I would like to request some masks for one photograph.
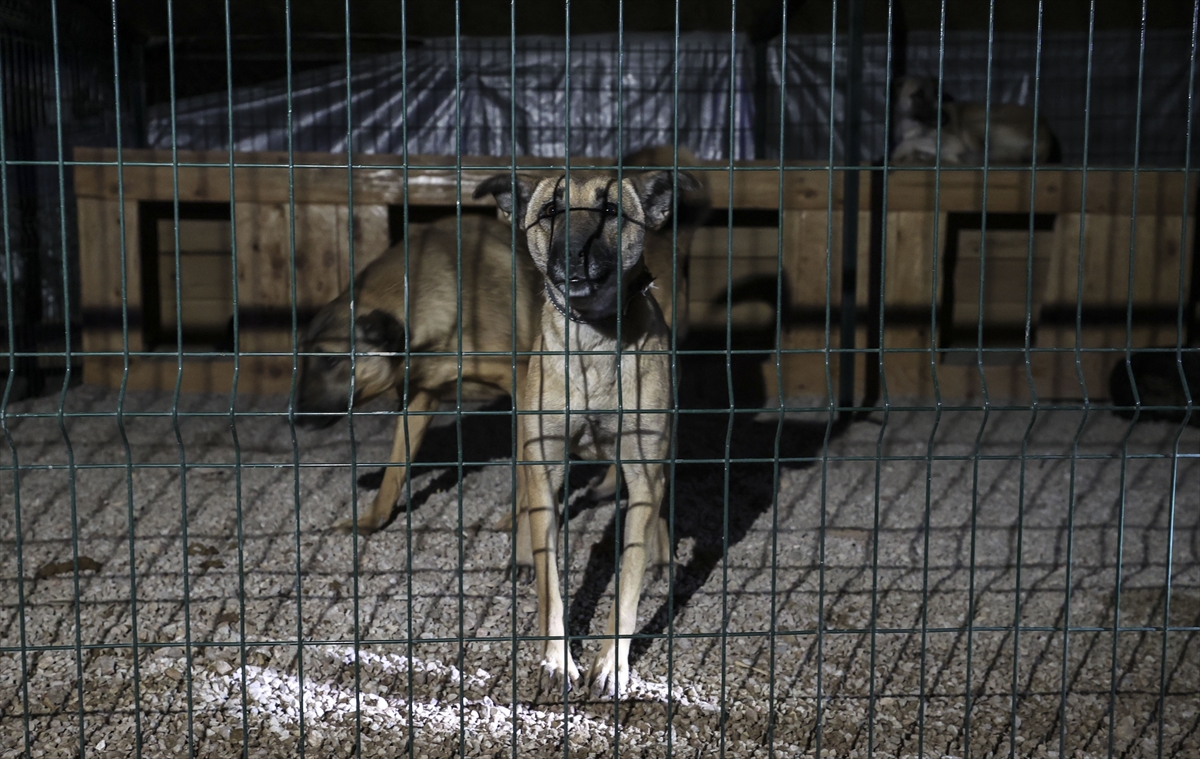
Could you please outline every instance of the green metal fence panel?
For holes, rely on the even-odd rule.
[[[688,5],[672,4],[671,162],[645,167],[572,156],[572,66],[562,69],[563,155],[548,166],[518,157],[518,19],[521,0],[508,3],[510,156],[495,164],[464,154],[462,39],[470,4],[453,3],[455,153],[433,162],[410,155],[407,120],[401,126],[403,151],[383,167],[354,152],[356,3],[337,7],[345,82],[345,227],[323,272],[304,253],[298,173],[320,167],[293,145],[297,18],[315,4],[283,0],[287,151],[282,168],[235,150],[235,83],[238,7],[220,0],[227,140],[215,165],[181,152],[175,122],[179,2],[163,0],[171,119],[170,161],[129,160],[125,12],[111,0],[103,64],[112,68],[114,161],[79,161],[66,130],[64,0],[49,0],[48,38],[55,160],[16,155],[8,130],[25,73],[8,67],[0,78],[0,204],[3,210],[7,376],[0,414],[7,449],[0,576],[0,753],[4,756],[646,756],[1189,757],[1197,748],[1198,533],[1200,454],[1194,420],[1197,305],[1192,150],[1200,2],[1192,3],[1186,151],[1182,167],[1143,167],[1141,149],[1150,0],[1139,3],[1138,93],[1129,181],[1128,239],[1114,233],[1107,250],[1128,248],[1121,325],[1095,338],[1087,298],[1094,173],[1088,162],[1094,50],[1089,46],[1080,166],[1021,165],[1029,183],[1020,346],[989,343],[989,231],[996,176],[997,113],[992,87],[997,1],[987,3],[987,96],[983,104],[982,164],[965,168],[938,152],[929,166],[862,163],[863,38],[874,7],[861,0],[831,3],[830,46],[849,40],[846,72],[832,49],[828,81],[847,80],[845,96],[828,98],[828,157],[818,166],[786,161],[788,89],[778,87],[772,161],[740,162],[739,98],[751,73],[729,64],[726,156],[691,166],[681,135],[680,43]],[[676,255],[652,292],[673,302],[669,406],[669,455],[645,461],[621,447],[641,403],[624,390],[628,364],[616,361],[616,456],[616,502],[585,517],[570,421],[588,412],[572,382],[581,352],[519,345],[518,283],[524,224],[511,213],[512,285],[508,348],[482,350],[472,337],[470,194],[476,173],[562,172],[565,239],[572,239],[572,177],[611,168],[617,184],[650,168],[671,170],[671,249],[681,249],[681,170],[725,180],[724,217],[707,229],[724,247],[705,270],[722,281],[723,315],[706,342],[684,336],[678,322],[686,280],[698,274]],[[588,695],[587,682],[540,688],[538,614],[516,553],[521,525],[522,421],[554,410],[475,406],[470,368],[477,359],[502,359],[513,396],[531,357],[564,363],[563,512],[549,539],[566,594],[561,619],[571,656],[619,640],[651,662],[612,703]],[[68,261],[72,171],[114,165],[120,347],[86,345],[72,266],[61,265],[62,351],[24,348],[18,224],[11,216],[15,168],[39,166],[56,172],[60,253]],[[227,166],[231,344],[196,347],[185,332],[186,171]],[[1173,289],[1172,342],[1147,351],[1167,358],[1172,397],[1134,370],[1146,321],[1135,288],[1144,229],[1162,221],[1139,211],[1147,173],[1183,177]],[[671,558],[643,592],[636,634],[590,633],[600,599],[611,598],[620,630],[624,461],[662,466]],[[400,171],[403,348],[381,351],[358,327],[375,303],[361,264],[372,259],[355,216],[358,175],[381,168]],[[411,294],[421,288],[412,197],[428,171],[451,175],[455,243],[452,351],[431,350],[417,338]],[[285,170],[286,350],[258,341],[250,260],[263,254],[239,207],[248,175],[234,169]],[[897,345],[891,330],[904,322],[888,291],[907,263],[890,256],[896,177],[932,174],[928,315],[916,316],[922,346]],[[131,213],[142,213],[125,170],[158,167],[171,173],[171,238],[151,253],[173,261],[173,340],[144,345],[146,279]],[[765,342],[751,343],[734,321],[740,247],[736,178],[768,176],[779,220],[765,258],[772,308]],[[1079,220],[1057,219],[1073,300],[1070,345],[1036,341],[1039,191],[1078,170]],[[948,187],[964,169],[982,176],[973,345],[946,344],[958,251]],[[302,373],[328,356],[348,360],[344,438],[299,432]],[[823,182],[823,272],[787,271],[794,177]],[[306,344],[305,277],[345,279],[348,349],[331,354]],[[403,497],[384,532],[359,530],[361,471],[402,469]],[[627,144],[627,39],[644,9],[618,0],[612,131]],[[402,366],[394,411],[363,406],[359,368],[383,358]],[[453,361],[457,380],[434,410],[409,408],[423,381],[414,361]],[[1088,363],[1097,354],[1119,355],[1134,401],[1127,409],[1089,382]],[[241,383],[264,356],[288,363],[286,398],[256,399]],[[230,362],[229,396],[187,392],[184,371],[198,359]],[[61,385],[43,398],[16,398],[22,367],[61,355]],[[795,343],[788,282],[799,277],[823,293],[805,325],[821,344]],[[935,3],[941,39],[934,138],[944,146],[959,126],[944,116],[948,3]],[[1064,358],[1079,387],[1079,400],[1039,394],[1040,356]],[[748,407],[736,390],[751,357],[766,357],[777,397]],[[422,9],[398,2],[401,114],[411,113],[410,28]],[[82,360],[119,359],[120,385],[107,395],[78,387]],[[925,365],[932,397],[906,398],[888,359],[914,356]],[[902,4],[886,3],[886,78],[902,74]],[[822,369],[818,399],[789,397],[787,366],[800,359]],[[989,388],[991,358],[1009,352],[1029,401]],[[426,416],[454,442],[418,459],[408,422]],[[473,424],[498,421],[510,455],[475,455]],[[173,366],[173,385],[156,395],[131,389],[148,361]],[[728,8],[728,57],[738,59],[745,17],[769,12],[735,0]],[[980,391],[965,403],[949,383],[948,356],[966,357]],[[568,63],[584,9],[565,0],[561,44]],[[349,517],[347,537],[320,526],[336,493]],[[780,50],[786,52],[800,4],[778,4]],[[374,461],[389,423],[408,460]],[[1032,78],[1033,157],[1043,94],[1040,54]],[[633,325],[616,309],[612,355],[622,357]],[[510,557],[479,536],[499,516]],[[626,216],[624,194],[614,215],[618,241],[639,221]],[[887,90],[883,133],[893,135],[897,92]],[[1048,9],[1036,0],[1036,48],[1041,51]],[[1087,38],[1096,36],[1097,2],[1087,4]],[[573,321],[569,288],[560,311],[567,334]],[[788,55],[779,55],[779,82],[788,82]],[[1174,414],[1146,437],[1149,419]]]

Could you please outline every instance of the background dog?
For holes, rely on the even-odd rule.
[[[465,216],[461,218],[462,266],[457,266],[458,220],[451,217],[432,224],[408,242],[408,288],[405,287],[405,245],[394,246],[363,270],[355,281],[356,316],[353,326],[356,352],[403,354],[405,347],[405,323],[407,317],[410,352],[447,354],[435,356],[412,356],[408,366],[407,416],[398,417],[390,461],[374,501],[357,522],[360,534],[377,530],[388,521],[401,494],[410,454],[418,450],[425,431],[439,403],[456,399],[459,376],[458,366],[459,300],[461,296],[463,352],[528,351],[538,326],[540,276],[523,250],[517,256],[514,280],[512,234],[509,225],[492,218]],[[297,402],[298,422],[313,429],[328,426],[346,413],[350,398],[350,295],[348,290],[321,310],[310,325],[301,351],[320,354],[303,358]],[[462,356],[462,393],[464,401],[488,400],[512,394],[513,360],[510,356]],[[403,395],[406,369],[403,355],[358,355],[355,367],[354,404],[363,403],[394,388]],[[352,530],[353,519],[341,519],[336,526]],[[525,358],[518,359],[518,376],[524,376]],[[511,330],[515,312],[516,334]]]
[[[990,131],[987,108],[983,103],[957,103],[945,92],[939,109],[937,80],[903,76],[896,81],[894,118],[897,143],[891,154],[891,163],[899,165],[934,165],[938,155],[938,125],[941,124],[941,163],[945,165],[983,165],[985,130],[989,139],[988,163],[1001,165],[1029,165],[1033,163],[1035,126],[1033,109],[1025,106],[993,103],[990,110]],[[1059,150],[1056,138],[1044,120],[1039,117],[1036,126],[1038,164],[1057,162]]]
[[[536,413],[521,416],[519,445],[524,461],[537,463],[519,468],[518,493],[520,514],[528,517],[536,575],[540,634],[546,638],[541,665],[543,686],[554,691],[580,675],[567,647],[556,557],[559,504],[567,452],[591,459],[618,459],[629,491],[617,601],[609,615],[606,639],[588,674],[594,694],[616,696],[629,682],[628,654],[647,560],[660,564],[670,560],[667,526],[661,510],[667,480],[663,460],[669,451],[671,388],[669,356],[670,332],[663,314],[651,292],[644,245],[650,232],[663,229],[671,217],[675,185],[683,192],[699,191],[702,185],[686,172],[653,171],[616,178],[616,172],[550,177],[539,180],[519,175],[514,186],[509,175],[498,175],[479,184],[474,195],[493,194],[500,209],[524,230],[529,252],[544,281],[545,302],[526,381],[518,390],[518,409],[536,412],[569,410],[571,415]]]

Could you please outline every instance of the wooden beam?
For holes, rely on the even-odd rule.
[[[345,154],[295,153],[295,166],[289,174],[286,152],[251,152],[235,154],[234,184],[238,202],[287,203],[291,178],[297,203],[347,204],[352,175],[355,204],[374,205],[403,204],[407,174],[407,201],[412,205],[455,205],[460,199],[464,206],[490,206],[491,198],[476,200],[470,196],[475,185],[511,165],[510,159],[482,156],[463,156],[463,169],[422,167],[455,165],[451,156],[410,156],[406,173],[400,155],[355,155],[353,169],[347,169]],[[1022,169],[997,169],[987,172],[987,205],[990,212],[1027,213],[1031,205],[1039,214],[1080,212],[1086,181],[1087,210],[1092,213],[1130,214],[1136,189],[1138,214],[1187,214],[1184,172],[1134,172],[1126,170],[1067,170],[1046,168],[1033,172]],[[229,202],[229,153],[222,151],[177,151],[177,168],[169,151],[155,150],[124,150],[124,197],[133,200],[172,200],[177,177],[180,202]],[[888,210],[893,211],[938,209],[943,212],[977,212],[983,210],[984,171],[974,170],[924,170],[893,168],[889,171]],[[817,162],[784,162],[783,208],[801,210],[842,210],[844,171],[830,171]],[[739,161],[733,167],[732,206],[743,209],[779,209],[780,163],[768,161]],[[115,148],[75,148],[75,165],[75,187],[78,197],[120,198]],[[702,161],[715,208],[730,205],[729,162]],[[555,165],[555,159],[522,156],[517,165],[538,167]],[[612,165],[612,158],[584,158],[578,165]],[[863,182],[859,208],[869,208],[869,182]],[[1196,178],[1192,176],[1187,198],[1195,198]],[[523,168],[523,173],[540,174],[544,170]]]

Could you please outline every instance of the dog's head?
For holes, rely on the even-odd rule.
[[[312,321],[301,347],[301,352],[315,354],[302,357],[296,407],[298,423],[303,427],[318,429],[330,426],[347,411],[351,381],[351,361],[350,312],[348,300],[340,298],[325,307]],[[356,315],[354,326],[354,350],[356,354],[371,353],[399,353],[404,351],[405,335],[403,325],[393,314],[382,310],[360,311]],[[354,403],[366,402],[393,387],[397,371],[403,372],[403,358],[383,355],[356,355],[354,365]]]
[[[898,119],[911,119],[928,128],[936,128],[939,123],[946,124],[946,116],[938,101],[938,84],[936,80],[921,77],[905,76],[896,80],[895,95],[895,106]],[[951,96],[943,91],[942,103],[952,102]]]
[[[573,173],[569,180],[562,174],[539,179],[519,174],[514,187],[510,174],[499,174],[481,182],[475,189],[474,198],[492,194],[503,215],[525,232],[528,248],[535,264],[546,280],[549,296],[564,304],[569,300],[570,307],[583,321],[598,322],[613,318],[620,311],[619,284],[627,299],[632,293],[632,280],[644,270],[642,259],[646,231],[661,229],[671,217],[676,183],[680,193],[699,191],[701,184],[688,172],[651,171],[623,176],[619,183],[615,172],[588,175]]]

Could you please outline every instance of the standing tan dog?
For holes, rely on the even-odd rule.
[[[520,417],[518,446],[526,463],[518,479],[519,509],[528,516],[537,583],[539,631],[546,638],[541,665],[543,687],[553,690],[579,678],[579,673],[567,647],[557,556],[559,495],[564,483],[564,462],[569,452],[590,459],[617,459],[629,491],[617,600],[607,622],[607,638],[588,675],[594,695],[617,696],[628,686],[628,655],[647,561],[662,565],[670,560],[667,526],[661,510],[666,484],[665,458],[669,450],[671,389],[669,360],[670,332],[662,311],[650,291],[651,280],[644,254],[648,231],[662,229],[670,219],[676,182],[682,192],[697,192],[702,185],[690,174],[652,171],[618,178],[614,171],[537,179],[519,175],[514,188],[509,175],[497,175],[477,186],[475,197],[492,194],[501,210],[522,227],[533,262],[544,278],[545,303],[524,386],[518,387],[518,410],[531,412]]]
[[[1033,108],[1011,104],[991,104],[989,123],[987,106],[981,103],[958,103],[944,93],[939,108],[937,80],[904,76],[897,80],[895,95],[895,124],[897,143],[891,155],[891,163],[898,165],[934,165],[939,155],[938,128],[941,124],[940,158],[943,165],[978,166],[983,165],[985,134],[989,141],[987,161],[992,165],[1031,165],[1034,155],[1035,122]],[[1039,118],[1036,125],[1038,165],[1054,161],[1057,150],[1056,139],[1043,118]]]

